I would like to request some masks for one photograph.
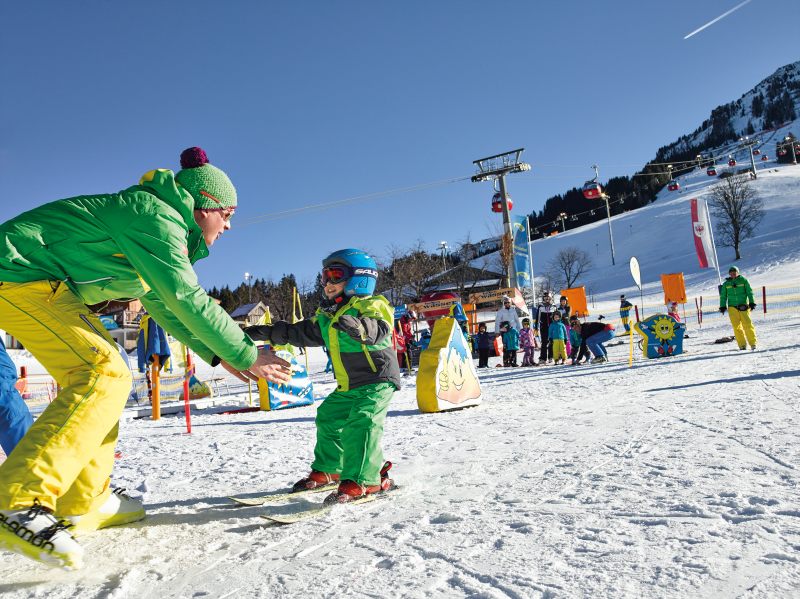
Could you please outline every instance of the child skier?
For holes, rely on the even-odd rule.
[[[548,328],[548,337],[552,345],[552,353],[555,364],[559,364],[559,359],[561,364],[565,364],[567,356],[565,342],[567,333],[566,328],[561,321],[561,313],[557,311],[552,314],[552,321]]]
[[[517,352],[519,348],[519,342],[520,336],[518,331],[510,325],[509,321],[502,321],[500,329],[502,333],[502,338],[504,349],[503,365],[507,367],[517,367]]]
[[[569,333],[571,342],[571,351],[570,356],[573,366],[578,365],[582,362],[589,362],[590,356],[586,342],[582,334],[582,327],[580,321],[574,316],[570,321],[570,329]]]
[[[674,318],[677,322],[681,322],[681,318],[678,309],[678,302],[670,302],[668,305],[668,315]]]
[[[474,338],[479,357],[478,368],[484,368],[488,367],[488,359],[492,349],[493,341],[492,335],[487,332],[487,327],[485,323],[481,323],[478,329],[478,333]]]
[[[619,311],[620,317],[626,333],[630,333],[629,315],[633,304],[626,300],[624,293],[623,295],[620,295],[620,306]]]
[[[556,309],[552,304],[552,294],[548,291],[544,291],[542,298],[542,302],[536,309],[536,324],[535,328],[539,333],[541,340],[541,350],[539,360],[540,365],[546,364],[552,360],[551,346],[548,335],[549,327],[552,320],[552,316]]]
[[[392,346],[393,310],[384,296],[373,296],[378,272],[374,259],[362,250],[344,249],[332,253],[323,260],[322,278],[325,298],[313,318],[293,324],[283,321],[264,326],[249,327],[245,331],[255,340],[264,340],[276,345],[313,346],[325,345],[329,350],[338,386],[323,402],[317,410],[316,422],[317,432],[314,458],[309,475],[295,483],[293,490],[300,491],[338,483],[338,489],[325,499],[325,503],[340,503],[387,490],[394,484],[387,474],[392,463],[384,462],[381,442],[386,414],[394,391],[400,388],[400,376],[396,353]]]
[[[522,318],[522,329],[520,332],[520,345],[524,351],[522,363],[522,366],[535,366],[534,357],[534,351],[538,345],[534,331],[530,326],[530,318]]]
[[[568,297],[563,295],[559,299],[559,306],[556,308],[561,315],[561,321],[566,330],[565,345],[567,355],[570,355],[572,350],[571,343],[570,329],[571,307],[568,303]]]

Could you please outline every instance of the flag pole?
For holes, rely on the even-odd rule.
[[[719,267],[719,263],[713,231],[708,205],[706,200],[703,200],[703,202],[706,214],[707,222],[711,239],[713,251],[714,252],[715,264],[718,276],[719,287],[723,286]]]
[[[536,305],[535,285],[534,271],[532,253],[532,242],[530,234],[530,223],[526,216],[525,224],[526,222],[526,231],[528,255],[530,271],[530,282],[532,298],[532,307]],[[533,314],[532,309],[530,309],[531,317]]]

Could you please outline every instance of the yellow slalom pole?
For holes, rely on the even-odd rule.
[[[251,382],[252,381],[248,380],[248,404],[251,408],[252,406],[252,389]]]
[[[633,359],[633,344],[634,346],[633,337],[633,330],[634,328],[632,324],[630,327],[629,334],[630,340],[629,347],[630,345],[629,362],[629,367],[632,367]]]

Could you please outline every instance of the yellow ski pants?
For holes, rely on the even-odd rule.
[[[62,282],[38,281],[29,283],[0,283],[0,327],[18,339],[49,372],[61,388],[58,395],[39,417],[0,468],[0,510],[21,509],[32,505],[35,499],[61,516],[85,514],[104,502],[108,495],[109,478],[113,465],[119,418],[130,392],[131,375],[115,344],[100,322]]]
[[[552,342],[552,354],[553,360],[561,359],[565,361],[567,358],[567,354],[566,349],[565,340],[561,339],[554,339]]]
[[[728,313],[733,329],[737,344],[741,348],[745,348],[748,342],[752,348],[756,346],[757,341],[755,329],[751,319],[750,310],[740,311],[735,307],[728,307]]]

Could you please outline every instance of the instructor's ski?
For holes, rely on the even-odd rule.
[[[338,486],[338,482],[332,482],[332,483],[306,490],[293,492],[292,491],[282,492],[250,498],[232,496],[228,498],[234,502],[243,506],[259,506],[271,503],[281,503],[297,497],[301,497],[322,492],[335,490]]]

